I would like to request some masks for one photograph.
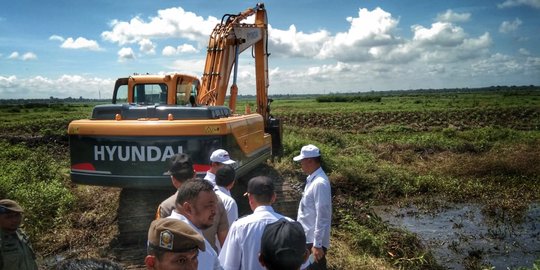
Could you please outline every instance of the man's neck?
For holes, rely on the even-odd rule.
[[[307,171],[308,175],[311,175],[320,168],[320,165],[315,166],[317,167],[312,168],[312,171],[311,169],[308,173]]]

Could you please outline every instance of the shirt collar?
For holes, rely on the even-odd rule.
[[[232,197],[230,192],[227,188],[217,185],[214,187],[214,191],[217,191],[218,190],[231,197]]]
[[[261,212],[265,211],[268,212],[274,212],[274,208],[273,210],[272,206],[268,205],[260,205],[262,206],[258,206],[254,211],[254,213],[257,212]]]
[[[176,212],[176,210],[173,210],[171,214],[170,218],[173,218],[178,219],[186,223],[187,223],[194,229],[202,235],[202,230],[201,230],[192,223],[188,218],[181,214]]]
[[[307,180],[308,184],[309,183],[319,174],[323,172],[323,171],[322,167],[319,167],[319,168],[312,173],[313,174],[308,175]]]

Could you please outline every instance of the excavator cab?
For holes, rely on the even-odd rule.
[[[186,105],[190,104],[190,96],[197,96],[200,85],[199,80],[193,76],[181,74],[173,74],[169,75],[136,75],[126,78],[120,78],[116,81],[113,94],[112,104],[135,104],[143,106],[152,105]]]

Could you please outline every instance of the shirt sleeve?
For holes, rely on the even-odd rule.
[[[328,182],[315,181],[313,189],[315,204],[315,210],[316,214],[314,235],[313,244],[314,247],[321,248],[323,243],[323,237],[329,232],[331,224],[332,207],[331,202],[331,189]]]
[[[227,237],[219,254],[218,258],[221,265],[225,270],[236,270],[240,269],[241,255],[241,250],[240,241],[237,228],[233,225]]]
[[[218,195],[218,200],[220,201],[218,204],[219,217],[219,222],[217,230],[219,232],[228,231],[229,229],[229,224],[227,214],[227,212],[225,208],[222,200],[221,200]]]
[[[238,207],[236,202],[234,201],[232,201],[230,208],[227,214],[229,223],[230,225],[235,221],[238,219]]]

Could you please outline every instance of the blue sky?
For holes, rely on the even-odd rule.
[[[540,85],[540,0],[487,0],[423,1],[419,0],[339,1],[302,0],[298,1],[265,1],[269,22],[269,44],[270,94],[288,94],[373,91],[427,88],[480,87],[496,85]],[[136,73],[166,73],[179,72],[201,76],[204,66],[208,38],[215,25],[226,12],[236,14],[257,3],[249,1],[199,1],[134,0],[130,1],[100,0],[89,1],[73,0],[39,1],[18,0],[4,2],[0,11],[0,99],[64,97],[106,98],[110,96],[116,78]],[[249,52],[242,55],[239,65],[238,85],[240,94],[255,94],[254,64]]]

